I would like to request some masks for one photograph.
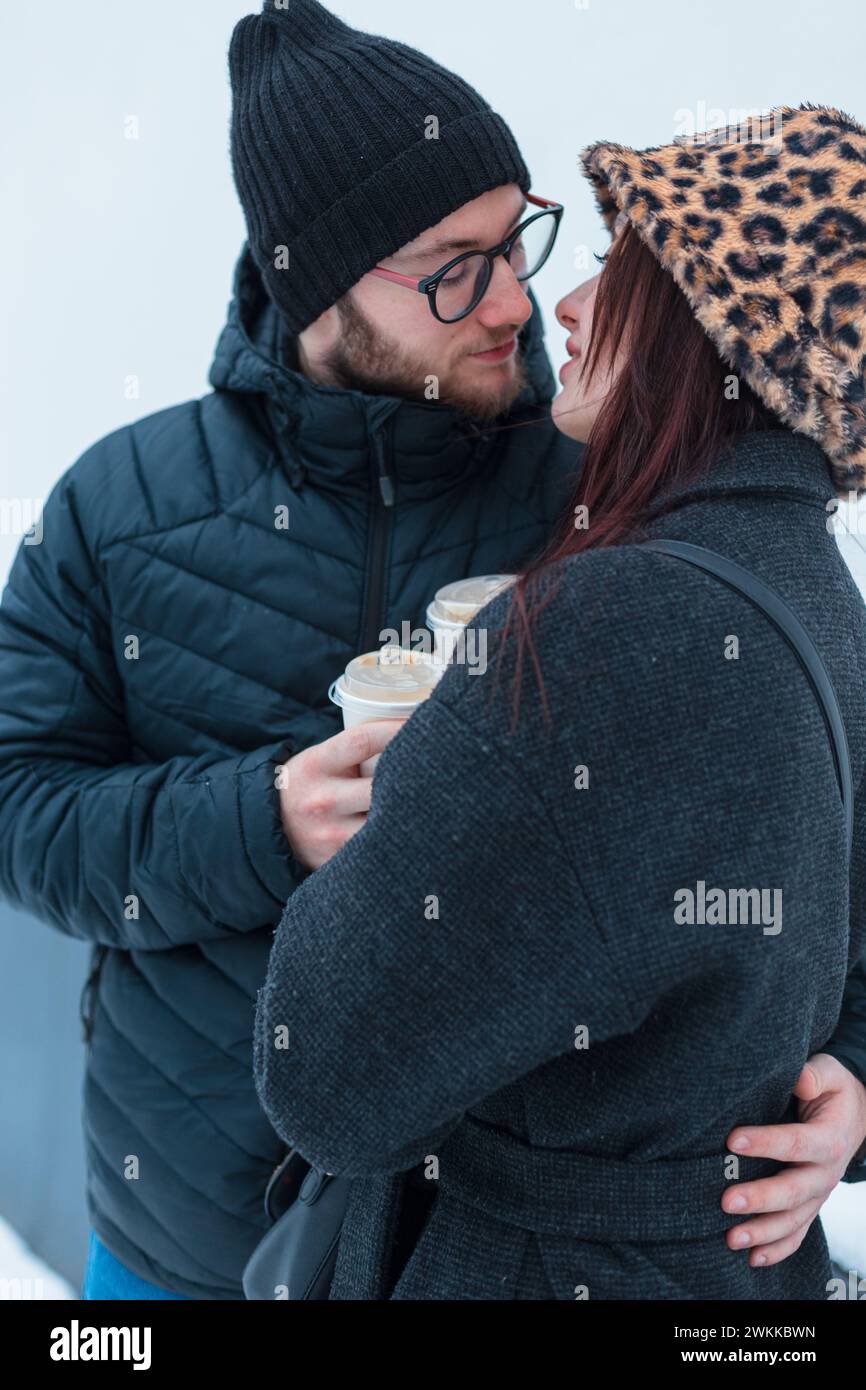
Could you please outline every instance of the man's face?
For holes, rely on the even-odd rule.
[[[426,296],[370,274],[299,336],[300,361],[305,374],[318,383],[417,400],[438,399],[480,422],[494,419],[511,405],[525,383],[524,367],[517,348],[517,335],[532,313],[531,302],[504,257],[498,257],[486,296],[470,315],[454,324],[442,324],[431,313]],[[465,250],[485,250],[502,242],[524,217],[525,199],[517,185],[504,185],[467,204],[382,263],[387,268],[415,278],[430,276]],[[438,383],[438,398],[431,389],[431,377]]]

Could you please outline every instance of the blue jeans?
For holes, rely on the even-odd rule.
[[[91,1231],[82,1295],[83,1300],[186,1300],[187,1296],[167,1291],[142,1279],[121,1263],[98,1238],[95,1232]]]

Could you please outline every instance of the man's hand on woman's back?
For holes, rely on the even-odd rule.
[[[767,1179],[728,1186],[721,1203],[724,1210],[739,1218],[754,1214],[754,1218],[730,1228],[725,1239],[732,1250],[750,1249],[749,1264],[769,1266],[781,1262],[798,1249],[821,1208],[866,1140],[866,1088],[848,1068],[828,1053],[817,1053],[807,1060],[794,1091],[800,1102],[800,1123],[736,1128],[727,1137],[731,1152],[775,1159],[794,1165]]]

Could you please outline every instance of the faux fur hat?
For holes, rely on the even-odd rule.
[[[866,130],[843,112],[808,105],[779,108],[761,124],[709,132],[693,141],[639,151],[600,142],[583,151],[582,161],[610,230],[621,210],[681,289],[719,353],[786,425],[817,440],[829,459],[837,492],[866,490]]]

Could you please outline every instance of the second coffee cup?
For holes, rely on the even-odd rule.
[[[499,574],[468,578],[451,583],[438,590],[427,611],[427,625],[434,634],[434,660],[441,668],[447,665],[458,646],[467,625],[483,607],[515,582],[516,576]]]

